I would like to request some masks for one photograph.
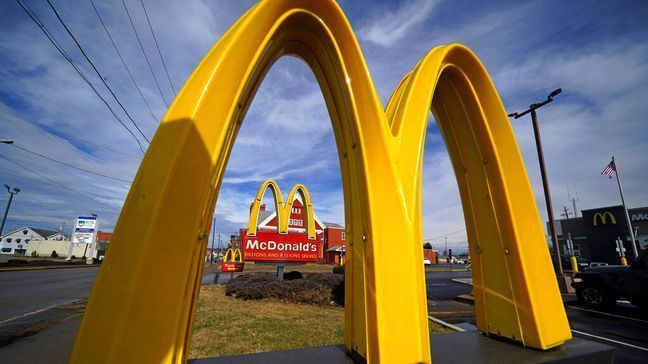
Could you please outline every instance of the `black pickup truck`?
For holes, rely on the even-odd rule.
[[[605,266],[585,269],[581,272],[576,273],[572,286],[576,289],[576,294],[579,300],[588,306],[602,308],[610,307],[616,304],[617,299],[623,298],[640,307],[645,315],[648,311],[648,248],[640,254],[635,262],[629,266]]]

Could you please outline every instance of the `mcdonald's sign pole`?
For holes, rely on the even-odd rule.
[[[536,109],[537,109],[553,101],[553,98],[562,92],[560,87],[549,94],[546,100],[540,103],[534,103],[526,110],[520,113],[512,113],[507,116],[517,119],[529,113],[531,113],[532,122],[536,144],[540,168],[548,216],[549,222],[549,226],[556,263],[556,270],[559,277],[563,277],[563,272],[560,251],[556,231],[550,190],[546,171],[543,151],[539,128],[537,120]]]

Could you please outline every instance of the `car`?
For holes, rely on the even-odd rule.
[[[608,266],[608,263],[600,262],[592,262],[589,264],[589,268],[594,268],[604,266]]]
[[[431,263],[430,259],[426,258],[424,258],[423,263],[424,261],[424,266],[429,267],[427,266],[431,266],[432,263]]]
[[[639,306],[644,315],[648,314],[648,250],[644,250],[630,266],[616,265],[608,265],[589,268],[575,274],[574,279],[571,285],[576,291],[576,296],[581,303],[594,308],[609,308],[615,305],[618,299],[625,298],[634,305]]]

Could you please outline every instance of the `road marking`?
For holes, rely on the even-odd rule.
[[[622,345],[641,350],[646,351],[648,351],[648,348],[646,348],[639,346],[619,341],[587,333],[575,330],[572,329],[571,331],[577,334],[578,334],[591,337],[602,340],[611,342]]]
[[[625,316],[617,315],[609,313],[597,311],[589,309],[581,308],[569,305],[565,306],[573,309],[579,310],[596,313],[603,315],[604,315],[631,320],[636,321],[644,323],[648,323],[648,321]]]
[[[447,284],[443,283],[431,283],[433,284],[429,284],[429,286],[447,286]]]
[[[454,330],[459,332],[463,332],[466,331],[466,330],[462,328],[444,321],[436,318],[432,316],[428,316],[428,318],[432,321],[436,323]]]
[[[7,322],[12,321],[16,319],[25,317],[40,313],[41,312],[46,311],[55,307],[57,306],[55,305],[56,306],[52,306],[37,310],[18,315],[4,320],[0,321],[0,324],[6,323]]]

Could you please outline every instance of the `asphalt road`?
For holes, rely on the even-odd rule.
[[[97,274],[98,266],[88,268],[72,268],[0,272],[0,321],[57,305],[64,304],[88,297]]]
[[[615,308],[605,311],[594,310],[582,305],[572,296],[564,296],[567,316],[574,336],[617,347],[617,359],[619,363],[648,363],[648,319],[641,317],[639,309],[627,303],[620,301]],[[467,284],[452,281],[453,278],[464,277],[470,277],[470,273],[448,272],[427,272],[426,276],[428,297],[441,300],[451,299],[457,295],[470,293],[472,286]],[[444,321],[464,327],[463,325],[475,325],[475,317],[442,317]]]

